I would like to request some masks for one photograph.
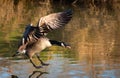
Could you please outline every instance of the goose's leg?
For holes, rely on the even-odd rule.
[[[41,63],[43,66],[48,66],[49,64],[44,63],[40,58],[40,57],[37,53],[36,55],[38,59]]]
[[[30,60],[31,64],[32,63],[35,68],[42,68],[42,66],[36,66],[33,62],[31,57]]]
[[[71,48],[70,45],[64,42],[53,40],[49,40],[52,45],[55,45],[67,48]]]

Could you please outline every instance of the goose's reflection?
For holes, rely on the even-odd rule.
[[[40,78],[40,76],[42,76],[43,74],[49,74],[48,72],[43,72],[43,71],[33,71],[32,74],[30,74],[28,78]],[[11,78],[20,78],[17,76],[16,75],[11,75]],[[33,76],[34,76],[34,77]],[[36,77],[35,77],[36,76]]]
[[[15,75],[11,75],[11,78],[17,78],[19,77]]]
[[[29,74],[29,78],[32,78],[33,75],[38,74],[36,77],[33,78],[38,78],[44,74],[50,74],[48,72],[38,71],[33,71],[33,72],[30,76]]]

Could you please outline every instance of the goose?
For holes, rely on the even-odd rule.
[[[48,66],[49,64],[44,63],[40,58],[40,54],[39,53],[46,48],[51,46],[54,45],[63,47],[67,48],[71,48],[70,45],[62,41],[52,40],[46,37],[47,33],[48,33],[53,30],[63,27],[71,20],[73,12],[72,14],[72,10],[66,10],[66,11],[55,13],[50,14],[46,16],[41,17],[38,21],[37,25],[35,26],[34,26],[31,24],[27,25],[24,32],[22,37],[19,43],[18,48],[16,52],[13,56],[13,57],[18,55],[21,54],[25,54],[29,59],[32,64],[35,68],[40,68],[44,66]],[[34,64],[32,58],[35,54],[36,56],[40,62],[42,64],[39,66]]]

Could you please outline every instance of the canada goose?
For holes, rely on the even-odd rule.
[[[40,61],[42,65],[47,65],[49,64],[45,64],[40,58],[38,54],[40,52],[46,48],[51,46],[54,45],[60,46],[68,48],[70,48],[70,46],[64,42],[53,40],[48,39],[46,36],[47,33],[51,31],[59,28],[64,26],[71,20],[72,16],[72,12],[71,10],[67,10],[67,11],[55,13],[50,14],[39,19],[38,24],[37,22],[37,26],[32,26],[34,25],[30,24],[25,28],[25,31],[18,47],[18,49],[16,53],[17,54],[12,55],[15,56],[19,54],[24,54],[29,58],[31,63],[32,63],[34,67],[39,68],[43,66],[37,66],[33,63],[32,58],[33,55],[36,55],[39,60]]]

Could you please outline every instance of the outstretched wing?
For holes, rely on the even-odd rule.
[[[22,43],[23,44],[24,44],[28,41],[29,37],[30,34],[35,31],[36,27],[35,27],[30,24],[28,25],[27,25],[23,34]]]
[[[65,26],[65,24],[66,24],[71,20],[72,16],[72,10],[66,10],[68,11],[61,12],[50,14],[39,19],[37,26],[38,28],[39,26],[40,31],[44,33],[46,33],[52,30]]]

